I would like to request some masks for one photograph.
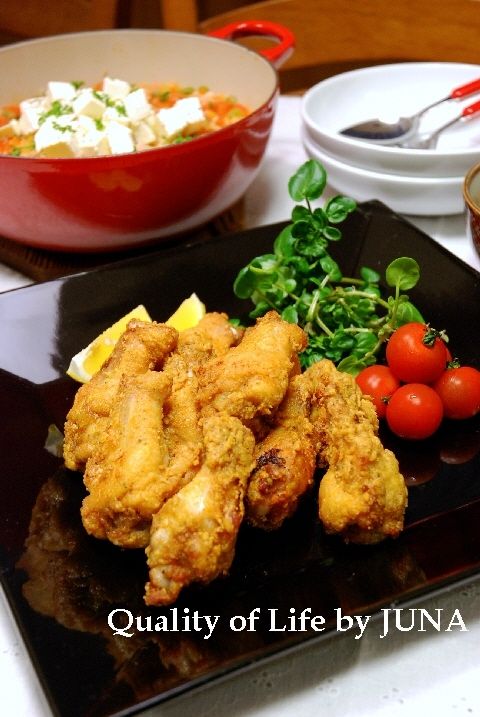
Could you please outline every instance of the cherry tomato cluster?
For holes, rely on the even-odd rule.
[[[372,397],[379,418],[385,418],[391,431],[402,438],[418,440],[431,436],[439,427],[444,417],[451,419],[464,419],[474,417],[480,410],[480,371],[472,367],[456,365],[440,333],[421,323],[412,322],[404,325],[394,332],[387,343],[386,354],[387,365],[376,364],[361,370],[356,379],[363,393]]]

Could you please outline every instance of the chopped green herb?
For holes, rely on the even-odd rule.
[[[125,106],[122,101],[118,100],[113,100],[105,93],[97,90],[93,90],[93,94],[95,98],[102,102],[108,107],[112,107],[116,110],[119,115],[123,116],[127,115]]]
[[[52,124],[53,128],[63,133],[68,132],[73,132],[73,127],[70,125],[62,125],[57,122],[53,121]]]
[[[73,113],[73,107],[67,104],[63,104],[60,100],[54,100],[48,110],[40,115],[39,120],[40,125],[44,123],[47,118],[51,116],[58,117],[65,114],[69,114]]]
[[[165,91],[161,91],[157,90],[157,91],[152,92],[152,96],[158,99],[163,102],[169,101],[168,100],[170,96],[170,92],[169,90]]]
[[[105,129],[105,126],[101,118],[95,118],[94,120],[96,128],[99,131],[101,131]]]
[[[92,93],[94,97],[108,106],[113,106],[113,101],[105,93],[98,90],[92,90]]]
[[[12,156],[16,157],[21,156],[21,148],[19,147],[13,147],[11,151],[10,152],[10,156]]]
[[[125,106],[120,100],[113,104],[118,114],[122,116],[127,116],[127,114]]]
[[[74,80],[69,83],[74,87],[75,91],[76,90],[80,89],[84,84],[84,81],[83,81]]]

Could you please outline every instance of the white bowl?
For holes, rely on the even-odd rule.
[[[353,124],[376,117],[392,122],[400,116],[409,116],[434,101],[447,96],[455,88],[480,77],[480,65],[453,63],[399,63],[365,68],[336,75],[313,86],[302,98],[302,123],[320,146],[331,155],[350,164],[377,171],[414,176],[441,177],[464,175],[471,166],[480,160],[480,116],[454,126],[440,135],[436,150],[418,150],[372,144],[341,135],[340,131]],[[421,121],[421,131],[434,129],[460,113],[462,108],[479,99],[479,94],[460,101],[448,101],[431,110]]]
[[[449,215],[459,214],[465,211],[462,190],[464,177],[413,177],[383,173],[359,168],[339,160],[326,152],[304,130],[302,138],[304,146],[309,157],[316,159],[323,165],[327,173],[329,186],[336,191],[359,201],[366,201],[376,199],[381,201],[397,212],[405,214],[424,216]]]

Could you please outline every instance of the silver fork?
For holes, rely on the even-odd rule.
[[[426,134],[421,134],[409,141],[396,145],[404,148],[415,149],[435,149],[439,136],[443,131],[459,122],[467,121],[480,112],[480,101],[478,101],[466,107],[465,107],[459,115],[441,126],[434,131]]]

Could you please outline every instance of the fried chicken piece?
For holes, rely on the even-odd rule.
[[[180,333],[176,350],[170,355],[165,363],[164,372],[172,379],[172,391],[165,404],[164,430],[169,451],[169,464],[167,470],[171,488],[165,495],[165,500],[191,479],[199,467],[202,445],[202,436],[199,424],[199,413],[196,401],[199,386],[197,372],[210,359],[224,355],[241,338],[241,331],[230,324],[226,315],[212,312],[205,315],[197,325]]]
[[[266,437],[257,444],[255,451],[256,464],[249,481],[246,496],[246,518],[250,524],[268,530],[277,529],[284,520],[295,512],[300,498],[312,485],[315,470],[318,439],[314,427],[308,417],[310,402],[309,382],[304,379],[303,375],[296,375],[291,380],[285,398],[273,418],[273,427]]]
[[[197,405],[203,424],[204,461],[198,473],[189,483],[170,499],[153,519],[150,545],[147,551],[151,582],[147,585],[146,600],[148,604],[167,604],[175,600],[182,588],[192,582],[208,582],[228,569],[233,558],[237,533],[244,513],[243,504],[247,478],[253,467],[254,438],[251,432],[242,426],[258,416],[271,414],[282,401],[291,375],[298,369],[297,354],[306,344],[306,336],[300,328],[284,321],[273,311],[245,333],[239,345],[231,349],[223,356],[212,359],[198,371],[199,387]]]
[[[127,375],[131,376],[140,375],[151,369],[159,368],[168,354],[175,348],[178,334],[176,330],[163,324],[132,320],[102,368],[90,380],[79,388],[72,407],[67,416],[65,426],[64,457],[67,468],[74,470],[83,470],[89,458],[104,434],[109,414],[114,403],[122,376]]]
[[[86,466],[84,482],[91,494],[84,501],[82,516],[86,530],[98,538],[107,538],[112,542],[123,547],[144,547],[148,544],[151,516],[199,470],[202,445],[202,436],[198,425],[199,417],[195,407],[195,398],[198,387],[196,372],[199,366],[211,357],[226,352],[237,338],[237,331],[230,325],[226,316],[219,314],[207,314],[198,325],[179,334],[176,350],[165,360],[163,373],[149,372],[136,378],[124,376],[121,381],[114,407],[107,421],[104,436],[97,444]]]
[[[147,551],[150,580],[146,587],[145,603],[152,605],[164,605],[174,602],[183,587],[193,582],[207,583],[228,570],[233,559],[237,534],[244,513],[243,502],[246,483],[253,466],[254,439],[252,433],[237,419],[224,414],[207,417],[202,424],[204,455],[201,468],[194,478],[169,500],[153,518],[150,541]]]
[[[151,518],[162,504],[165,488],[165,471],[168,461],[168,450],[163,430],[163,405],[170,391],[171,383],[169,377],[163,372],[148,371],[140,376],[124,376],[121,380],[115,403],[108,419],[104,437],[88,460],[84,476],[84,482],[90,494],[84,499],[81,511],[84,528],[97,538],[106,538],[115,544],[124,547],[145,547],[148,543]]]
[[[347,540],[365,543],[376,542],[387,536],[397,535],[403,527],[403,517],[406,504],[406,489],[395,456],[383,447],[377,436],[378,422],[372,402],[363,396],[352,377],[338,371],[330,361],[322,361],[307,369],[302,375],[292,379],[284,401],[274,419],[274,429],[256,447],[257,463],[249,483],[246,501],[247,519],[254,525],[267,529],[278,527],[295,509],[302,494],[312,484],[317,456],[321,464],[329,466],[320,486],[320,516],[328,532],[342,532]]]
[[[247,329],[239,345],[220,358],[208,362],[199,372],[200,389],[198,399],[198,404],[204,412],[224,412],[248,422],[259,416],[269,415],[279,406],[287,390],[289,379],[298,369],[297,353],[305,348],[307,340],[304,331],[296,325],[283,321],[276,312],[272,311],[260,318],[254,326]]]
[[[359,543],[375,543],[389,536],[397,536],[403,528],[404,513],[407,501],[407,491],[394,454],[383,447],[377,435],[378,421],[373,404],[367,397],[363,396],[353,377],[337,370],[333,363],[327,360],[323,360],[308,368],[304,375],[312,386],[312,405],[310,417],[319,436],[320,444],[319,458],[328,468],[320,483],[319,498],[319,515],[328,533],[341,533],[347,541]]]
[[[176,354],[181,355],[189,365],[198,367],[209,359],[223,355],[233,346],[239,343],[244,331],[230,323],[226,314],[215,312],[207,312],[196,325],[179,333],[179,339]]]

